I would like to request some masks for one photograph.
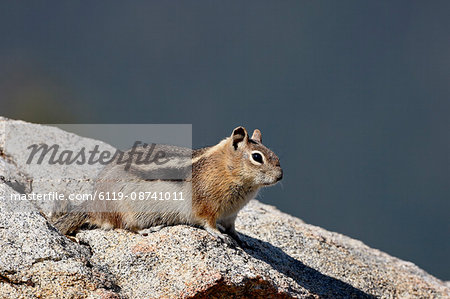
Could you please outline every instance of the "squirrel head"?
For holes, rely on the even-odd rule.
[[[240,126],[234,129],[229,139],[229,147],[232,154],[235,158],[235,161],[239,161],[241,164],[241,174],[246,181],[255,186],[265,186],[274,184],[281,180],[283,175],[279,160],[275,153],[262,144],[262,139],[261,132],[257,129],[255,129],[251,138],[250,139],[245,128]]]

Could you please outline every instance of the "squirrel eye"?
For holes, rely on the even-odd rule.
[[[263,163],[263,159],[261,155],[262,154],[257,153],[253,153],[252,156],[253,160],[259,163]]]

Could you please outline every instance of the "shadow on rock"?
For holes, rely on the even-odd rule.
[[[351,285],[340,280],[321,273],[318,271],[304,264],[300,261],[290,256],[280,249],[267,242],[254,238],[244,234],[240,234],[242,239],[250,246],[243,248],[244,251],[255,258],[267,263],[279,272],[295,280],[298,284],[312,293],[318,295],[322,298],[377,298],[374,296],[366,293],[356,288]]]

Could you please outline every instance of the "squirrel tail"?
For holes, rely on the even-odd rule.
[[[88,221],[88,213],[86,212],[73,211],[66,214],[59,218],[54,224],[54,225],[62,234],[67,235],[75,231]]]

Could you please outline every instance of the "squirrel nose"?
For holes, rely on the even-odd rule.
[[[280,181],[283,177],[283,170],[280,170],[280,173],[278,177],[277,176],[277,181]]]

